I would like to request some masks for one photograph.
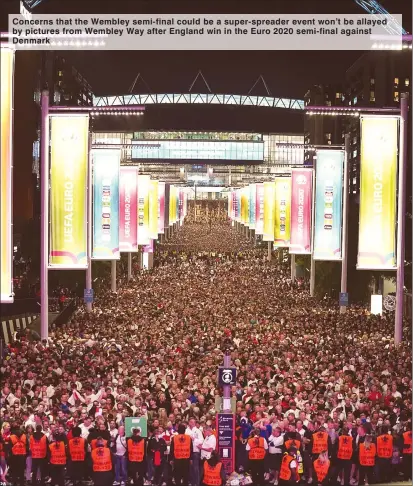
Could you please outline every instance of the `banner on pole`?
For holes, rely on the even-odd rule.
[[[274,241],[274,227],[275,205],[275,182],[264,182],[264,218],[263,237],[263,241]]]
[[[158,180],[151,180],[150,183],[149,204],[150,206],[149,225],[150,229],[150,238],[156,240],[158,237]]]
[[[315,173],[315,221],[313,251],[313,258],[316,260],[341,260],[342,254],[341,230],[342,226],[342,214],[343,172],[345,151],[341,150],[317,150],[317,159]]]
[[[13,91],[14,69],[14,49],[1,46],[1,107],[1,187],[1,263],[1,303],[12,303],[14,299],[12,282],[13,276],[13,246],[12,242],[13,238],[12,229],[12,170],[13,158],[12,153],[13,131]]]
[[[264,228],[264,184],[260,183],[256,185],[256,205],[255,210],[256,208],[255,227],[255,233],[262,236]]]
[[[164,202],[165,200],[164,215],[164,229],[168,229],[170,225],[170,220],[169,222],[170,214],[170,185],[169,183],[165,183],[165,195]]]
[[[50,243],[49,268],[56,269],[87,269],[87,218],[88,142],[89,117],[84,115],[56,115],[50,117],[51,135],[50,180]]]
[[[150,242],[149,213],[149,196],[150,180],[150,176],[146,175],[138,175],[138,245],[148,245]]]
[[[176,221],[176,188],[174,185],[170,185],[170,195],[169,216],[169,226],[173,225]]]
[[[121,252],[135,252],[138,250],[137,237],[137,169],[134,167],[121,167],[120,172],[120,209],[119,246]]]
[[[290,243],[290,227],[291,205],[291,178],[283,177],[277,177],[275,180],[275,200],[274,231],[274,247],[288,247]]]
[[[361,120],[361,142],[360,203],[359,240],[357,269],[390,270],[396,269],[396,208],[398,131],[398,121],[397,117],[381,116],[363,116]]]
[[[105,150],[95,150],[92,157],[93,163],[93,234],[92,259],[99,260],[115,260],[120,259],[119,244],[119,194],[120,150]]]
[[[255,225],[256,203],[256,184],[251,184],[249,187],[249,228],[255,230]]]
[[[291,221],[290,254],[311,254],[311,224],[312,202],[312,185],[313,169],[292,169],[291,188]]]
[[[158,233],[160,234],[164,234],[165,212],[165,183],[160,181],[159,180],[158,187]]]

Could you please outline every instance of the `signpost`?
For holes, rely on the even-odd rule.
[[[90,304],[93,303],[94,299],[94,293],[93,289],[84,289],[84,301],[86,304]]]
[[[348,307],[348,293],[344,292],[339,294],[339,306],[342,307]]]
[[[235,415],[232,413],[218,413],[217,418],[218,452],[222,463],[225,470],[228,475],[232,473],[235,469]]]
[[[220,366],[218,369],[218,376],[219,386],[232,386],[236,385],[236,378],[237,374],[236,372],[236,368],[230,367]]]
[[[131,437],[132,435],[132,429],[139,428],[141,431],[141,437],[147,438],[147,418],[145,417],[126,417],[125,420],[125,433],[126,437]]]

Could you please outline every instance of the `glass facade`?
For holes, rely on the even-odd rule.
[[[290,134],[267,134],[228,132],[173,132],[149,131],[145,132],[92,132],[92,144],[107,145],[122,145],[122,162],[130,162],[138,156],[142,160],[154,159],[161,162],[162,158],[169,159],[191,159],[196,156],[195,160],[241,160],[263,161],[264,165],[275,166],[304,165],[304,135]],[[159,147],[144,147],[145,144],[152,145],[159,145]],[[159,153],[164,153],[168,157],[162,157]]]
[[[132,143],[132,160],[193,160],[206,160],[217,161],[221,160],[242,161],[264,161],[264,146],[263,142],[241,141],[179,140],[134,140]]]

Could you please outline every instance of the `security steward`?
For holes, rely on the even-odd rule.
[[[111,486],[113,482],[113,478],[114,476],[113,471],[112,456],[109,448],[104,446],[104,442],[102,437],[97,438],[96,447],[91,453],[92,467],[92,477],[94,486]]]
[[[219,457],[216,451],[213,451],[210,458],[204,462],[203,467],[201,471],[201,481],[202,486],[222,486],[226,484],[226,474],[222,462],[220,462]]]
[[[42,433],[42,426],[37,424],[36,430],[30,438],[29,441],[29,446],[31,454],[32,460],[32,482],[33,486],[38,484],[38,476],[40,473],[40,483],[43,484],[46,475],[47,457],[47,450],[48,446],[47,439],[46,435]]]
[[[266,450],[268,450],[268,444],[265,438],[260,437],[260,429],[255,429],[252,436],[248,441],[246,447],[246,451],[248,452],[249,464],[250,469],[252,478],[254,485],[259,485],[264,484],[265,462]]]
[[[320,427],[317,431],[313,433],[312,438],[312,447],[311,451],[313,455],[313,459],[315,460],[321,452],[326,451],[331,451],[331,440],[329,436],[324,427]]]
[[[143,484],[146,471],[146,446],[145,439],[141,435],[141,428],[133,428],[132,431],[132,435],[127,441],[127,452],[129,467],[129,476],[131,480],[132,478],[134,484]]]
[[[192,458],[193,447],[192,446],[192,440],[189,435],[185,434],[186,428],[184,424],[179,424],[178,429],[178,434],[172,437],[171,443],[170,456],[172,458],[171,463],[176,486],[188,485],[190,462]]]
[[[316,472],[317,485],[326,486],[329,482],[329,478],[330,462],[327,451],[323,451],[319,456],[313,463],[315,474]]]
[[[387,426],[382,426],[382,434],[378,436],[376,440],[377,452],[377,466],[379,474],[378,475],[383,482],[390,482],[391,478],[391,474],[392,470],[391,461],[393,454],[393,437],[387,432],[389,431]]]
[[[349,434],[349,430],[347,427],[343,427],[342,432],[338,439],[337,456],[337,475],[343,472],[344,485],[350,484],[350,477],[351,473],[353,452],[354,452],[353,445],[353,437]]]
[[[81,437],[81,429],[78,427],[74,427],[72,431],[72,439],[70,439],[68,444],[69,458],[69,476],[72,481],[74,486],[76,486],[81,483],[85,476],[86,470],[87,445],[87,441]]]
[[[371,434],[366,434],[364,442],[359,444],[359,462],[360,466],[359,471],[359,484],[364,484],[364,479],[366,478],[368,483],[371,484],[373,480],[373,476],[376,458],[376,445],[372,442],[372,438]]]
[[[407,429],[403,434],[403,468],[404,480],[408,480],[412,478],[412,427],[411,423],[408,423],[406,429]]]
[[[11,470],[11,475],[13,479],[13,484],[18,485],[16,484],[24,485],[25,479],[25,474],[26,458],[28,451],[27,436],[21,431],[23,430],[17,429],[11,436],[8,444]]]
[[[281,466],[279,476],[279,484],[285,486],[290,486],[298,484],[300,480],[300,477],[298,472],[297,451],[296,447],[291,447],[284,455],[281,462]]]
[[[67,452],[65,443],[62,437],[56,432],[55,432],[49,445],[49,451],[50,473],[52,481],[51,482],[52,485],[65,486],[65,469],[67,461]]]

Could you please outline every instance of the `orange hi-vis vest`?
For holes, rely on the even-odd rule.
[[[69,440],[69,452],[72,462],[80,462],[84,461],[86,456],[85,449],[85,439],[81,437],[77,437]]]
[[[293,446],[294,447],[298,449],[299,449],[301,445],[301,441],[300,441],[296,439],[290,439],[285,442],[285,446],[288,451],[289,449],[289,448]]]
[[[407,431],[403,433],[403,441],[404,445],[403,446],[403,454],[412,454],[412,431]]]
[[[143,438],[140,442],[135,442],[131,439],[128,439],[127,443],[128,457],[128,458],[130,462],[143,462],[144,458],[145,450],[145,442]]]
[[[185,434],[179,434],[173,437],[174,447],[174,455],[175,459],[189,459],[191,454],[191,449],[192,441],[190,436]]]
[[[360,465],[365,466],[375,466],[376,447],[372,442],[368,448],[365,445],[365,443],[361,443],[359,447],[359,457]]]
[[[393,437],[388,434],[384,434],[377,437],[377,456],[380,458],[384,458],[388,459],[392,458],[393,452]]]
[[[45,435],[44,435],[38,440],[36,440],[32,435],[30,438],[29,442],[32,459],[42,459],[46,458],[47,452],[47,439]]]
[[[108,472],[112,470],[112,465],[111,454],[110,450],[106,447],[98,447],[93,450],[91,454],[93,469],[94,472]]]
[[[312,452],[314,454],[318,454],[324,451],[328,451],[328,436],[327,432],[315,432],[312,437],[313,441]]]
[[[14,434],[10,436],[10,440],[12,444],[12,450],[11,450],[13,455],[16,456],[26,455],[27,449],[26,451],[26,447],[27,439],[25,434],[24,434],[19,438],[15,435]]]
[[[215,467],[210,466],[207,461],[204,464],[204,474],[203,483],[207,486],[222,486],[221,471],[222,467],[222,463],[218,463]]]
[[[57,442],[54,442],[49,445],[50,455],[50,463],[54,465],[65,465],[66,463],[66,455],[65,446],[64,442],[60,441],[55,441]]]
[[[91,450],[93,450],[97,448],[97,439],[93,439],[90,444],[91,448]],[[102,441],[104,445],[104,447],[107,447],[108,445],[108,441],[106,440],[102,440]]]
[[[316,459],[314,462],[314,468],[317,476],[318,482],[318,483],[322,483],[327,476],[329,469],[330,465],[330,461],[328,460],[327,460],[323,462],[319,460],[321,459]]]
[[[352,458],[353,450],[353,439],[351,436],[343,435],[338,437],[338,447],[337,458],[343,460],[349,460]]]
[[[292,474],[290,466],[291,461],[297,460],[295,458],[287,454],[285,454],[282,459],[280,471],[279,475],[279,479],[286,481],[290,481]],[[297,478],[299,482],[299,476],[297,473]]]
[[[265,458],[264,439],[261,437],[256,437],[248,440],[248,445],[250,446],[249,457],[250,460],[262,460]]]

